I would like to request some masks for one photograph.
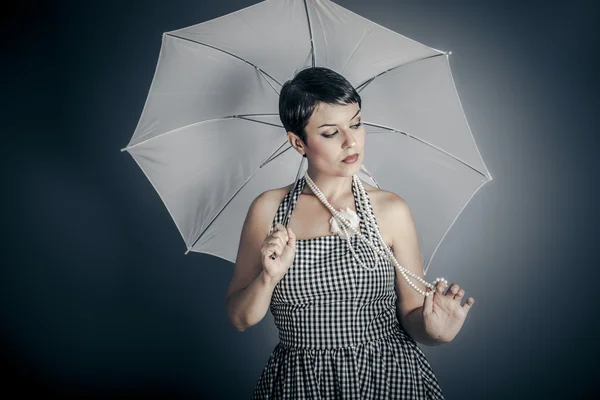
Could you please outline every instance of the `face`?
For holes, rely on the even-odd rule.
[[[345,105],[331,105],[323,103],[318,103],[305,129],[308,146],[292,133],[288,133],[288,138],[293,147],[301,154],[307,154],[309,166],[309,175],[312,171],[333,176],[352,176],[360,170],[364,156],[365,129],[361,121],[360,109],[357,103],[353,103]],[[352,163],[342,162],[345,158],[358,153],[358,158]]]

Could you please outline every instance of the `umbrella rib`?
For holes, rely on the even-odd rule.
[[[316,57],[315,52],[313,35],[311,23],[308,9],[306,0],[304,0],[304,3],[307,20],[309,31],[311,47],[312,67],[316,67]]]
[[[192,249],[198,241],[202,236],[214,222],[235,197],[247,184],[260,170],[264,164],[264,161],[244,182],[229,199],[211,220],[206,227],[205,227],[185,253],[187,255]],[[268,156],[266,160],[272,157],[281,147],[280,145],[275,151]]]
[[[442,149],[422,139],[399,130],[381,125],[367,122],[366,121],[362,123],[366,124],[365,125],[379,128],[384,129],[390,132],[399,133],[405,135],[410,138],[420,141],[420,142],[433,148],[442,153],[459,162],[486,178],[488,177],[486,175],[464,161]],[[378,133],[383,133],[382,131]],[[375,132],[371,134],[376,134]]]
[[[254,122],[258,122],[266,124],[273,125],[262,121],[254,120],[244,117],[253,116],[273,116],[279,114],[271,113],[259,113],[255,114],[247,114],[233,115],[224,117],[214,118],[197,122],[165,132],[142,141],[135,144],[121,149],[121,152],[127,151],[142,144],[152,140],[163,136],[168,134],[175,133],[193,126],[222,120],[233,119],[242,119]],[[281,127],[282,126],[274,125],[273,126]]]
[[[446,55],[449,53],[440,53],[442,54],[437,54],[429,56],[415,60],[404,63],[388,69],[379,73],[376,75],[368,79],[356,87],[357,92],[361,92],[365,87],[377,78],[387,73],[403,66],[409,65],[409,64],[420,61],[440,56]]]
[[[364,165],[365,164],[361,165],[361,169],[364,173],[368,175],[371,180],[376,184],[377,188],[381,188],[379,184],[376,180]]]
[[[294,200],[294,196],[290,196],[286,205],[286,210],[283,221],[283,225],[287,228],[289,223],[289,219],[291,216],[290,214],[292,201]],[[294,183],[292,187],[295,188],[297,185],[303,165],[305,161],[305,157],[302,157],[298,169]]]
[[[280,93],[279,92],[271,83],[266,77],[264,71],[257,69],[259,73],[271,87],[278,96],[279,96]]]
[[[171,33],[167,33],[167,36],[169,36],[194,43],[211,48],[229,55],[242,61],[253,67],[261,73],[270,78],[280,86],[283,85],[279,82],[268,73],[256,65],[251,62],[240,57],[232,53],[227,51],[208,44],[197,41],[187,38],[175,35]],[[264,76],[262,77],[266,80]]]
[[[262,167],[269,163],[292,148],[291,144],[290,146],[286,148],[282,151],[280,153],[276,154],[273,155],[262,164],[261,165],[260,167]],[[280,146],[280,148],[287,144],[289,143],[287,142],[286,142]]]
[[[428,262],[426,267],[424,267],[424,274],[426,274],[433,259],[439,247],[451,229],[467,206],[471,201],[477,192],[487,183],[492,180],[491,176],[489,177],[491,178],[484,182],[473,192],[469,198],[463,205],[458,213],[457,213],[452,222],[448,227],[446,231],[441,238],[431,255]]]
[[[240,117],[257,116],[275,116],[280,115],[277,113],[253,113],[249,114],[239,114],[236,116]]]
[[[269,162],[275,153],[276,154],[284,145],[285,147],[286,142],[284,142],[276,149],[274,153],[270,154],[272,155],[260,165],[259,168],[261,168]]]
[[[281,125],[276,124],[258,120],[255,120],[242,115],[237,115],[239,116],[234,116],[240,119],[242,119],[253,122],[261,123],[266,125],[275,126],[273,127],[283,128],[283,126]]]
[[[363,30],[363,34],[362,36],[354,48],[352,52],[346,61],[340,72],[341,75],[345,69],[348,65],[351,60],[354,56],[356,52],[366,38],[370,35],[372,31],[372,27],[370,25],[367,29]]]

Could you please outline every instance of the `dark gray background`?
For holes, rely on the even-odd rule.
[[[30,1],[2,12],[2,151],[0,159],[4,191],[0,325],[2,338],[3,390],[18,389],[20,394],[43,393],[103,398],[111,395],[176,398],[248,398],[278,336],[270,314],[258,325],[240,334],[229,325],[223,304],[233,265],[214,257],[196,253],[184,256],[185,246],[163,204],[131,157],[118,150],[126,145],[137,123],[152,79],[163,32],[208,20],[255,3],[241,0],[213,1],[97,1],[48,4]],[[427,276],[443,276],[462,285],[477,300],[460,335],[451,343],[438,347],[423,347],[448,399],[517,398],[586,398],[598,376],[597,273],[598,262],[597,173],[597,129],[592,129],[592,119],[598,115],[598,7],[591,1],[548,2],[544,1],[377,1],[341,0],[337,3],[389,28],[440,50],[452,50],[451,63],[457,88],[476,141],[494,179],[476,194],[439,249]]]

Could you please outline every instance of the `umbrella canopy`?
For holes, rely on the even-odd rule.
[[[419,236],[423,262],[426,272],[439,244],[476,191],[492,178],[484,164],[469,127],[453,82],[447,53],[431,48],[385,28],[327,0],[268,0],[216,19],[164,34],[156,72],[138,125],[126,148],[150,181],[166,206],[190,251],[207,253],[235,262],[243,222],[252,200],[265,190],[288,185],[306,168],[300,155],[290,147],[278,114],[278,96],[282,84],[302,68],[313,66],[327,66],[347,78],[361,95],[363,120],[367,132],[364,160],[360,176],[366,182],[402,196],[410,206]]]

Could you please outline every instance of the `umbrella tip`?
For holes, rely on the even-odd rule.
[[[185,255],[187,255],[191,250],[191,248],[188,248],[184,254]]]
[[[447,50],[446,55],[451,55],[452,53],[452,51],[448,51]]]
[[[127,151],[127,147],[125,148],[120,149],[121,152]]]

